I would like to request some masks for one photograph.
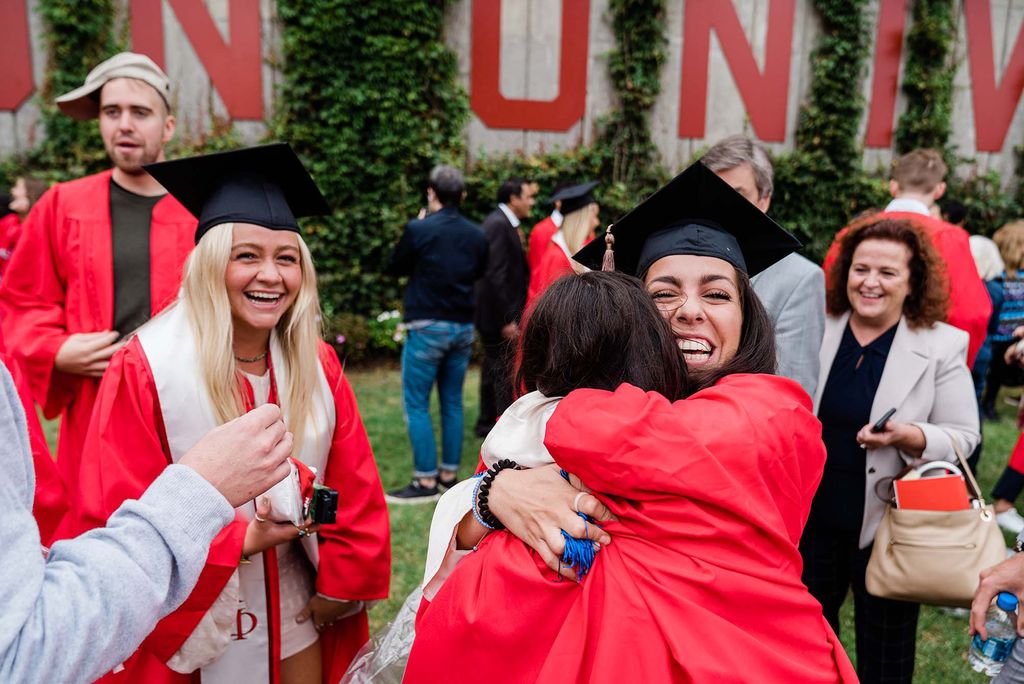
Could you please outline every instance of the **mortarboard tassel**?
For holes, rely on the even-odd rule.
[[[615,271],[615,265],[613,248],[615,240],[612,234],[612,226],[610,224],[605,235],[606,250],[604,253],[602,263],[602,271],[607,272],[611,272]]]
[[[595,560],[597,551],[593,543],[589,538],[589,526],[587,526],[587,538],[579,539],[571,536],[563,529],[561,533],[565,541],[565,545],[561,561],[566,567],[574,567],[576,571],[577,582],[581,582],[590,570]],[[593,523],[593,520],[583,513],[577,513],[586,523]]]

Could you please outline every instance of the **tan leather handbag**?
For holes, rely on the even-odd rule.
[[[956,441],[952,439],[954,449],[975,500],[971,509],[956,511],[937,511],[900,509],[889,505],[876,533],[865,579],[867,591],[875,596],[934,605],[969,607],[979,582],[979,572],[1004,560],[1006,556],[1006,546],[991,506],[986,504],[976,481]]]

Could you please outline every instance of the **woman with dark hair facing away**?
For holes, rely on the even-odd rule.
[[[882,219],[850,230],[842,237],[826,295],[828,314],[820,356],[821,372],[815,405],[828,455],[823,475],[800,546],[806,585],[823,606],[824,615],[838,633],[840,607],[853,587],[858,674],[863,682],[911,682],[914,666],[918,604],[875,597],[866,592],[864,577],[876,532],[889,500],[884,486],[905,467],[918,459],[956,461],[954,442],[966,457],[979,441],[978,414],[970,372],[966,364],[968,334],[943,322],[948,298],[941,261],[928,240],[907,221]],[[894,407],[895,412],[877,433],[872,426]]]
[[[518,447],[511,435],[483,445],[488,468],[462,505],[470,510],[446,530],[436,516],[431,536],[449,547],[443,558],[429,557],[424,597],[405,682],[452,680],[455,666],[476,680],[498,682],[679,682],[737,678],[736,654],[742,654],[742,667],[759,681],[814,682],[856,681],[849,660],[800,578],[801,562],[797,546],[826,455],[809,398],[795,381],[772,376],[775,358],[771,326],[747,278],[794,250],[800,244],[699,163],[683,173],[613,226],[615,254],[594,243],[574,257],[589,268],[618,266],[625,273],[640,275],[653,305],[577,296],[575,305],[548,300],[563,296],[572,279],[559,281],[540,300],[526,322],[519,379],[537,394],[571,390],[553,406],[534,408],[547,421],[522,444],[541,442],[555,464],[519,470],[513,454],[536,467],[535,449]],[[627,323],[630,344],[667,340],[682,352],[692,394],[682,400],[627,383],[612,389],[599,387],[629,377],[595,373],[584,384],[559,372],[632,359],[636,347],[601,346],[595,319],[612,329]],[[657,351],[626,367],[632,376],[679,362]],[[507,422],[536,426],[542,419],[523,421],[506,412],[495,429]],[[558,356],[583,352],[583,367]],[[598,542],[596,557],[587,559],[588,540]]]

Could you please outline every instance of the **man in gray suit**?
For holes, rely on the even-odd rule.
[[[775,329],[779,374],[797,381],[813,398],[816,388],[819,369],[819,353],[824,330],[825,312],[824,274],[820,267],[804,257],[793,253],[752,278],[752,284],[772,320]],[[773,190],[773,168],[765,150],[760,144],[745,136],[735,135],[719,141],[701,159],[704,164],[762,211],[767,213]]]

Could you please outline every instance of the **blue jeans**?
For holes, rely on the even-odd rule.
[[[412,447],[416,477],[436,477],[438,473],[437,451],[429,409],[430,394],[436,379],[440,404],[442,443],[442,469],[453,473],[457,471],[461,460],[464,421],[462,395],[464,381],[473,346],[474,336],[472,324],[464,324],[446,321],[432,321],[420,328],[414,321],[408,334],[402,354],[403,411]]]

